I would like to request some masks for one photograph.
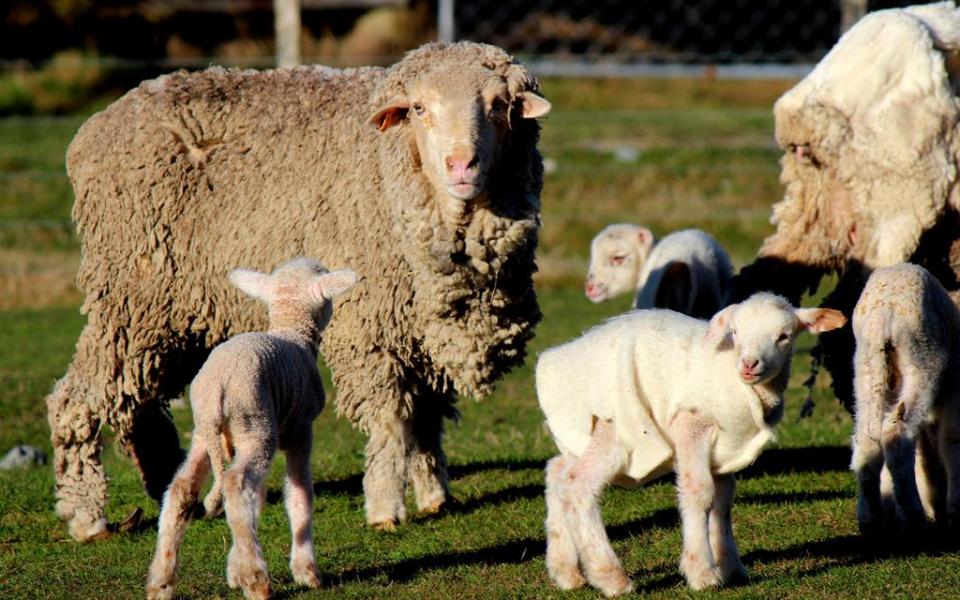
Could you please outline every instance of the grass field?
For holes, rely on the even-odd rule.
[[[546,179],[538,291],[545,318],[532,345],[532,355],[628,307],[629,298],[593,306],[579,293],[590,236],[610,221],[642,221],[659,233],[692,225],[711,231],[729,248],[738,266],[748,261],[769,231],[770,204],[781,195],[770,105],[789,83],[549,81],[544,86],[556,109],[545,122],[542,149],[557,167]],[[493,396],[480,403],[461,399],[462,422],[448,429],[447,444],[456,506],[446,515],[413,521],[388,535],[363,527],[361,483],[364,439],[329,410],[317,421],[313,462],[316,493],[314,538],[325,587],[313,592],[294,587],[285,566],[289,540],[281,499],[282,458],[274,465],[260,533],[278,597],[505,598],[594,598],[591,590],[562,594],[549,583],[544,566],[542,466],[555,450],[540,422],[529,363],[506,378]],[[724,598],[953,598],[960,587],[960,551],[937,543],[878,548],[862,544],[856,532],[854,479],[848,471],[850,418],[832,400],[824,377],[817,383],[815,417],[798,422],[812,338],[802,338],[778,444],[741,476],[734,513],[735,533],[752,579],[748,585],[715,593]],[[0,451],[23,442],[50,449],[42,397],[63,372],[83,322],[72,282],[79,250],[68,223],[72,196],[62,168],[65,147],[84,117],[0,120]],[[130,463],[108,443],[103,454],[111,478],[109,518],[115,522],[139,505],[148,517],[142,529],[86,546],[73,543],[53,514],[53,477],[49,468],[0,473],[0,598],[139,598],[155,540],[156,506],[146,498]],[[680,537],[672,483],[662,482],[634,491],[613,489],[604,495],[603,509],[613,543],[641,593],[655,597],[691,596],[677,571]],[[224,568],[230,534],[223,519],[192,524],[183,546],[178,593],[187,598],[241,597],[225,587]],[[182,432],[190,431],[189,409],[176,407],[173,413]]]

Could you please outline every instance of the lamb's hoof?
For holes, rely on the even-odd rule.
[[[584,586],[587,582],[576,564],[565,564],[556,566],[548,566],[548,572],[551,578],[560,590],[570,590],[577,589]]]
[[[137,507],[132,510],[122,522],[118,524],[117,531],[122,532],[129,532],[138,529],[141,523],[144,512],[141,507]]]
[[[160,584],[149,584],[146,589],[146,595],[148,600],[171,600],[174,596],[174,585],[172,581],[168,583]]]
[[[424,517],[438,515],[445,511],[447,508],[448,503],[446,499],[443,499],[423,507],[418,508],[419,516]]]
[[[72,537],[78,541],[83,542],[89,542],[101,540],[110,537],[111,533],[104,518],[93,519],[85,518],[80,512],[71,518],[69,524],[69,531]]]
[[[389,519],[383,521],[375,522],[371,522],[370,525],[373,529],[383,532],[394,532],[397,530],[398,524],[397,520],[393,519]]]
[[[734,568],[723,570],[722,577],[722,584],[726,586],[737,586],[746,584],[749,580],[749,577],[744,567],[741,565]]]
[[[590,583],[599,590],[607,597],[614,597],[626,594],[633,591],[633,583],[621,568],[610,569],[601,574],[591,576]]]
[[[244,573],[239,573],[235,570],[228,568],[227,580],[230,587],[235,589],[239,588],[243,590],[244,596],[250,600],[265,600],[270,598],[272,594],[268,575],[265,571],[253,570],[249,570]]]
[[[291,572],[295,582],[300,585],[312,588],[321,588],[322,582],[314,564],[308,562],[307,564],[291,565]]]
[[[695,569],[685,570],[684,573],[688,584],[693,590],[698,591],[713,588],[717,588],[721,586],[723,582],[721,575],[718,569],[714,568],[709,568],[705,569]]]
[[[249,600],[269,600],[272,596],[272,591],[269,582],[258,582],[249,586],[243,586],[243,592],[245,597]]]

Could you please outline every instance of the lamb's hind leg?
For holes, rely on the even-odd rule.
[[[719,568],[724,583],[732,583],[747,580],[747,574],[739,556],[739,552],[733,536],[731,513],[736,484],[735,478],[733,474],[714,476],[714,484],[716,492],[709,516],[710,534],[710,541],[715,561]]]
[[[901,393],[897,402],[883,421],[881,436],[885,462],[891,474],[898,513],[902,525],[907,532],[918,532],[926,527],[926,518],[917,487],[915,466],[917,439],[926,408],[932,404],[932,391],[923,379],[913,369],[905,368],[903,372],[903,380]]]
[[[547,513],[545,525],[547,538],[546,543],[546,567],[551,578],[563,591],[582,587],[586,582],[578,564],[577,550],[568,524],[564,506],[559,494],[558,488],[567,476],[571,462],[577,460],[564,456],[557,456],[547,462],[545,478],[545,496]]]
[[[710,465],[710,449],[713,427],[693,411],[681,411],[670,424],[671,436],[675,443],[678,497],[682,526],[683,550],[680,567],[691,587],[696,590],[721,585],[723,578],[715,562],[710,544],[709,513],[714,503],[715,490]]]
[[[159,519],[156,549],[149,571],[147,585],[147,599],[167,600],[173,597],[178,553],[188,521],[198,498],[200,490],[210,471],[210,463],[203,440],[196,436],[187,457],[175,476],[165,494]]]
[[[307,435],[301,436],[296,448],[287,449],[287,478],[285,488],[285,505],[291,529],[292,540],[290,558],[290,569],[295,581],[300,584],[311,587],[319,587],[321,582],[315,563],[315,554],[312,533],[313,498],[312,479],[310,463],[311,436],[308,429]]]
[[[949,392],[944,394],[942,400],[943,404],[940,409],[938,433],[939,453],[946,476],[945,502],[946,522],[950,529],[954,531],[960,529],[960,384],[951,381]],[[943,514],[937,517],[943,519]]]
[[[98,371],[99,330],[92,314],[89,323],[84,329],[78,342],[75,356],[64,377],[60,379],[46,399],[53,451],[53,465],[56,482],[56,513],[68,522],[70,534],[79,541],[88,541],[109,535],[104,511],[107,499],[107,482],[100,455],[102,447],[100,432],[110,401],[107,386],[101,383],[103,376]]]
[[[453,406],[454,399],[451,393],[442,395],[432,392],[428,392],[415,400],[412,429],[413,427],[414,442],[409,459],[409,474],[413,487],[418,510],[425,514],[434,514],[440,512],[451,496],[447,471],[447,459],[442,447],[443,421],[445,417],[456,418],[456,412]]]
[[[225,510],[233,541],[228,557],[227,574],[228,585],[235,588],[240,587],[249,600],[270,598],[271,590],[267,569],[257,535],[257,524],[259,519],[261,490],[272,459],[272,451],[267,449],[275,447],[275,441],[270,446],[238,442],[234,463],[224,475],[223,489]]]
[[[615,596],[632,591],[632,583],[625,572],[611,545],[604,526],[599,506],[599,493],[624,467],[626,456],[616,437],[614,425],[607,421],[597,421],[587,450],[582,457],[571,465],[557,487],[558,496],[583,567],[589,582],[608,596]]]

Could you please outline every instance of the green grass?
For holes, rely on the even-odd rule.
[[[630,220],[649,224],[658,234],[687,225],[711,230],[731,251],[738,265],[749,260],[770,227],[770,205],[781,196],[769,108],[778,86],[751,89],[700,82],[549,81],[544,86],[556,109],[544,124],[543,151],[558,167],[545,181],[539,296],[545,317],[531,346],[531,356],[629,307],[628,297],[593,306],[579,292],[590,237],[609,221]],[[449,427],[446,442],[457,505],[451,513],[432,519],[414,519],[391,535],[364,528],[361,486],[364,438],[330,410],[317,419],[313,463],[316,493],[314,535],[324,588],[315,592],[296,589],[285,568],[289,538],[280,496],[283,459],[278,459],[269,481],[269,498],[259,530],[278,597],[513,598],[597,598],[592,590],[561,594],[548,580],[544,566],[542,466],[555,450],[541,423],[529,364],[507,376],[493,396],[479,403],[461,399],[462,422]],[[735,533],[752,579],[748,585],[711,594],[724,598],[783,598],[954,597],[960,583],[960,551],[935,544],[881,550],[863,545],[856,533],[854,480],[848,471],[850,419],[831,398],[825,376],[817,383],[815,417],[797,421],[813,338],[805,336],[798,349],[786,415],[777,444],[741,476],[734,513]],[[76,239],[56,224],[68,217],[71,200],[62,165],[66,145],[82,118],[0,120],[0,350],[0,451],[24,442],[50,450],[43,397],[64,370],[83,322],[75,294],[66,293],[76,261]],[[0,598],[140,598],[154,543],[157,507],[145,497],[131,463],[108,443],[103,455],[111,479],[108,517],[117,522],[138,505],[146,510],[146,527],[93,544],[76,545],[53,513],[53,480],[50,467],[0,474]],[[603,497],[603,511],[614,545],[641,592],[652,597],[693,597],[677,573],[680,539],[673,484],[661,481],[637,490],[610,489]],[[239,598],[225,586],[224,566],[230,536],[224,520],[194,523],[185,535],[178,591],[185,598]],[[614,152],[623,146],[638,151],[637,162],[619,162]],[[172,409],[180,431],[190,431],[189,410]]]

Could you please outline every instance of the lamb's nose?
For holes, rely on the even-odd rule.
[[[743,366],[746,371],[753,371],[757,367],[759,363],[759,359],[753,358],[742,358],[741,362]]]

